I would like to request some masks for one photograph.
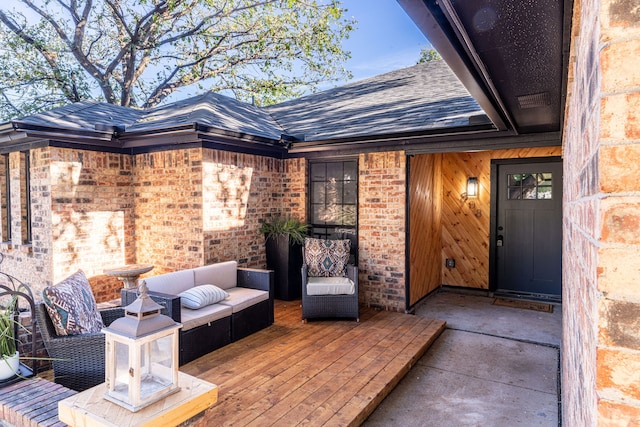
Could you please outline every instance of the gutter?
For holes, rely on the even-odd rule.
[[[440,134],[415,136],[411,137],[407,136],[385,137],[378,140],[359,141],[355,142],[335,141],[331,143],[324,142],[313,145],[300,146],[296,144],[288,153],[289,157],[324,158],[328,156],[342,156],[369,152],[398,151],[402,150],[408,155],[449,152],[465,152],[504,149],[553,146],[561,146],[561,132],[552,132],[532,134],[518,134],[511,130],[499,131],[484,131],[470,132],[461,130],[444,135]]]

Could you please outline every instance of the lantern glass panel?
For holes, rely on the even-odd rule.
[[[173,373],[171,369],[172,359],[172,353],[170,349],[172,348],[172,335],[168,335],[142,345],[141,348],[141,362],[140,366],[141,370],[140,397],[143,401],[150,396],[171,386],[173,381]]]
[[[129,346],[122,342],[114,341],[112,345],[115,345],[115,354],[116,358],[115,363],[115,383],[113,389],[114,393],[122,395],[125,400],[129,393],[129,383],[130,379],[129,370]]]

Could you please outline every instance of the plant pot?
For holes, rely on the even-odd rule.
[[[287,235],[281,235],[268,238],[265,244],[266,248],[267,268],[274,271],[274,282],[275,298],[281,300],[289,301],[301,298],[301,288],[302,246],[296,243],[292,243]]]
[[[17,350],[14,355],[8,356],[3,356],[0,359],[0,381],[8,379],[13,377],[18,374],[19,370],[19,353]]]

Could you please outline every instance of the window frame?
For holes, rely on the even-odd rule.
[[[351,240],[351,250],[350,263],[357,265],[358,241],[358,224],[359,220],[358,215],[359,191],[359,163],[357,157],[343,158],[319,159],[309,160],[308,187],[309,191],[308,204],[308,216],[311,227],[309,233],[310,237],[329,239],[347,239]],[[327,164],[342,163],[342,173],[344,178],[345,163],[353,163],[355,171],[354,177],[351,181],[355,181],[355,201],[352,203],[344,203],[344,185],[342,188],[341,201],[340,206],[353,206],[355,217],[355,224],[349,225],[327,222],[315,222],[314,213],[314,207],[322,203],[314,202],[314,183],[321,182],[327,183]],[[325,164],[325,176],[324,181],[314,180],[313,171],[314,166]],[[327,207],[326,193],[323,205]],[[348,182],[342,179],[341,182]]]
[[[30,174],[31,164],[30,157],[31,151],[29,150],[19,151],[20,158],[19,159],[20,183],[21,188],[24,184],[24,192],[20,190],[20,205],[22,230],[21,243],[25,245],[32,244],[32,226],[31,215],[32,211],[31,202],[31,190],[30,186],[31,182],[31,172]]]
[[[10,153],[1,153],[4,160],[4,177],[5,181],[3,187],[0,191],[4,191],[5,201],[5,205],[2,209],[0,215],[2,215],[2,233],[1,240],[4,242],[10,242],[12,238],[11,225],[12,221],[11,210],[11,184]]]

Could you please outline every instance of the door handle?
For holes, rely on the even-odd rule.
[[[498,235],[497,237],[496,246],[498,247],[502,247],[504,243],[503,240],[504,240],[502,235]]]

